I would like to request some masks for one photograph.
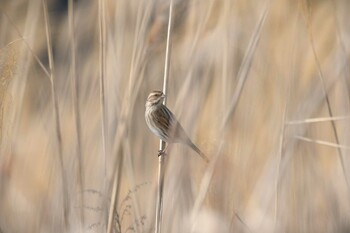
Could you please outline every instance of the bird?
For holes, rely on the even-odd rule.
[[[145,114],[145,120],[151,132],[157,136],[162,140],[168,143],[180,143],[185,144],[195,151],[199,155],[207,162],[209,162],[208,158],[190,139],[182,126],[176,118],[174,114],[170,111],[168,107],[163,104],[163,100],[167,96],[161,91],[156,90],[151,92],[148,96],[145,106],[146,107]],[[162,151],[160,151],[160,154],[165,153],[165,149]]]

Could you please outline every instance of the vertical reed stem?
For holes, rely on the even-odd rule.
[[[64,168],[63,153],[62,139],[61,124],[59,116],[59,107],[58,103],[57,94],[55,90],[54,79],[54,67],[52,47],[51,36],[49,21],[47,6],[45,0],[42,0],[45,24],[45,28],[47,43],[48,56],[50,72],[50,83],[53,108],[55,125],[57,141],[58,145],[58,153],[62,183],[63,212],[64,221],[66,232],[69,232],[69,220],[70,210],[68,190],[67,175]]]
[[[156,213],[156,220],[155,233],[160,233],[161,231],[162,214],[163,200],[164,175],[164,169],[165,153],[160,153],[158,159],[159,159],[158,176],[158,190],[157,194]],[[167,94],[167,88],[169,73],[170,62],[171,48],[171,39],[170,41],[171,36],[172,16],[173,4],[173,0],[170,0],[169,13],[168,23],[167,38],[166,49],[165,64],[164,73],[163,92],[166,96]],[[160,140],[160,151],[164,151],[166,143],[164,141]],[[167,96],[166,98],[165,96],[163,103],[165,106],[166,104]]]
[[[99,0],[98,16],[99,24],[99,66],[100,88],[100,96],[101,118],[101,127],[102,131],[101,134],[102,138],[103,164],[103,177],[104,175],[103,184],[103,188],[105,196],[103,203],[103,210],[102,217],[105,228],[105,231],[107,231],[108,219],[107,195],[107,180],[106,182],[107,176],[107,150],[108,146],[106,144],[106,139],[108,139],[108,135],[107,124],[108,121],[107,116],[107,111],[106,107],[107,107],[105,99],[105,69],[106,64],[105,60],[106,44],[105,46],[106,40],[106,29],[105,6],[105,0]]]
[[[75,123],[75,127],[77,139],[77,145],[76,149],[78,164],[78,180],[79,192],[81,193],[80,200],[80,216],[82,228],[81,231],[82,233],[85,224],[84,213],[84,172],[83,165],[84,163],[82,154],[81,131],[80,111],[79,106],[79,89],[78,80],[76,69],[76,52],[75,54],[76,49],[74,27],[75,24],[74,19],[74,5],[73,0],[69,0],[68,7],[69,32],[70,37],[71,55],[71,77],[72,89],[73,107],[73,111]]]

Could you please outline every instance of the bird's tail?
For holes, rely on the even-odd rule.
[[[209,159],[195,144],[190,141],[189,142],[188,140],[187,145],[193,149],[195,151],[196,151],[208,164],[210,160]]]

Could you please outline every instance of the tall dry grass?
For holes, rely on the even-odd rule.
[[[347,0],[222,1],[174,0],[171,61],[167,104],[178,117],[194,141],[212,160],[208,166],[186,147],[176,144],[166,158],[165,183],[163,197],[162,232],[348,232],[350,216],[349,161],[350,138],[349,51],[350,34],[347,16],[350,6]],[[159,140],[149,132],[144,121],[144,103],[149,92],[156,89],[162,90],[169,1],[108,1],[2,0],[0,6],[0,120],[1,124],[0,187],[0,233],[19,232],[106,232],[109,207],[113,212],[113,232],[154,232],[157,180],[157,153]]]

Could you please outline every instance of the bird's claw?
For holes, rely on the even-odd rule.
[[[166,154],[166,153],[165,149],[161,150],[158,150],[158,157],[163,155],[164,157]]]

